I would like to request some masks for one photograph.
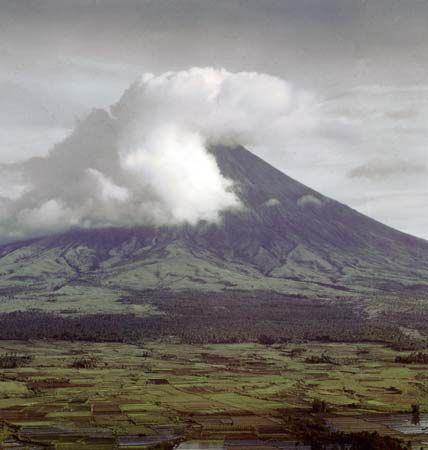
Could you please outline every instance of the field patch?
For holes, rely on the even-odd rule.
[[[24,438],[33,442],[51,443],[58,450],[81,449],[138,448],[148,442],[156,443],[172,441],[183,434],[217,440],[227,449],[252,448],[269,448],[265,439],[290,440],[294,438],[288,418],[300,414],[302,418],[317,417],[313,410],[314,401],[324,401],[326,410],[322,415],[332,429],[345,432],[372,431],[395,436],[405,435],[411,427],[408,422],[411,405],[418,402],[421,413],[421,431],[424,426],[428,404],[426,367],[395,365],[394,358],[401,353],[378,344],[349,345],[332,343],[280,344],[269,346],[252,343],[219,345],[189,345],[160,342],[147,342],[143,345],[98,343],[33,341],[30,346],[14,341],[2,341],[1,346],[6,352],[31,353],[31,358],[25,366],[2,370],[0,381],[0,421],[3,425],[2,440]],[[72,362],[79,358],[95,358],[92,367],[74,367]],[[319,365],[307,356],[327,354],[331,361]],[[249,447],[238,438],[243,434],[256,436]],[[408,412],[402,421],[399,412]],[[225,436],[235,436],[231,441],[224,440]]]

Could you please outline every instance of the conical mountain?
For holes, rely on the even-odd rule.
[[[389,295],[407,289],[421,289],[428,283],[428,242],[394,230],[314,191],[289,177],[242,147],[232,148],[217,146],[210,149],[223,175],[233,181],[236,194],[244,205],[241,209],[224,211],[220,223],[200,222],[197,226],[112,228],[86,230],[75,229],[62,233],[0,246],[0,292],[3,312],[19,309],[36,308],[57,311],[69,307],[84,311],[116,311],[123,307],[122,300],[132,293],[155,290],[218,292],[245,291],[272,291],[311,298],[332,299],[346,297],[368,298],[380,294]]]

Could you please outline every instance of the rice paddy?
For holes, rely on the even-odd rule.
[[[266,346],[252,343],[220,345],[185,345],[172,342],[152,342],[137,346],[125,344],[48,341],[21,342],[0,341],[0,353],[28,354],[33,358],[24,366],[0,370],[0,444],[0,448],[27,448],[47,445],[59,450],[76,449],[141,448],[172,448],[182,442],[180,449],[239,449],[239,439],[249,439],[254,443],[240,448],[285,448],[297,439],[289,423],[289,417],[306,417],[312,414],[313,399],[323,400],[328,408],[321,415],[333,429],[347,432],[371,431],[412,440],[420,447],[423,439],[428,440],[426,425],[428,405],[428,373],[425,366],[397,364],[394,359],[400,353],[379,344],[327,344],[315,343]],[[411,404],[418,404],[421,412],[419,424],[411,424]],[[315,355],[328,355],[329,363],[313,363]],[[79,361],[91,360],[90,367],[79,367]]]

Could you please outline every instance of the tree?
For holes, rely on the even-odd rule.
[[[328,409],[327,404],[324,400],[321,400],[316,398],[316,399],[313,400],[312,405],[312,411],[315,413],[323,413],[327,412]]]

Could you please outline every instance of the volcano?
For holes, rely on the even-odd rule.
[[[215,146],[210,149],[223,175],[234,182],[234,189],[243,206],[239,209],[223,211],[220,223],[199,222],[196,226],[187,225],[158,227],[146,226],[128,228],[74,229],[63,233],[2,245],[0,249],[0,288],[2,312],[30,308],[60,311],[70,306],[78,311],[115,311],[124,308],[120,300],[130,292],[153,291],[183,291],[228,293],[246,291],[272,292],[317,299],[366,298],[428,287],[428,242],[397,231],[369,218],[338,202],[324,196],[287,176],[241,146],[233,148]]]

